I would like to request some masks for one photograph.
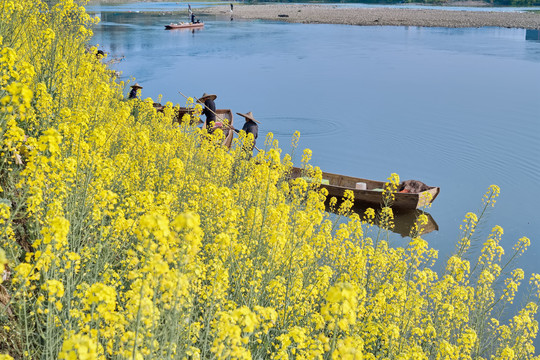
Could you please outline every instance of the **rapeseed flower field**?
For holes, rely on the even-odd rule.
[[[534,273],[527,281],[522,270],[510,268],[512,261],[527,249],[529,238],[519,239],[509,255],[500,245],[503,229],[495,225],[475,259],[471,255],[471,241],[485,210],[494,205],[500,189],[494,185],[487,190],[480,213],[467,213],[456,250],[439,273],[433,269],[438,255],[421,236],[421,225],[427,218],[421,215],[405,247],[391,247],[386,236],[392,225],[391,195],[400,178],[394,174],[388,180],[383,211],[368,210],[364,215],[351,213],[352,195],[348,193],[334,217],[325,212],[325,193],[317,187],[321,171],[308,165],[312,153],[307,149],[301,158],[306,177],[289,180],[293,156],[284,154],[269,134],[262,150],[251,158],[243,150],[251,139],[241,134],[229,149],[221,146],[223,132],[209,133],[194,126],[173,124],[174,106],[169,102],[163,112],[155,112],[152,99],[126,100],[123,86],[89,44],[95,19],[86,14],[83,2],[71,0],[0,0],[0,234],[0,359],[533,359],[540,276]],[[525,305],[502,321],[522,282],[527,286]],[[378,215],[380,228],[372,225]]]

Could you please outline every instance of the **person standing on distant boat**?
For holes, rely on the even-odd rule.
[[[202,114],[206,116],[205,126],[208,130],[212,129],[213,124],[216,119],[216,108],[214,100],[217,98],[217,95],[204,93],[197,101],[205,106],[204,107]]]
[[[188,4],[188,11],[190,18],[191,23],[195,23],[195,17],[193,12],[192,11],[191,6],[192,5]]]
[[[239,113],[237,111],[237,114],[245,118],[245,122],[241,130],[245,131],[246,132],[246,136],[250,134],[252,134],[253,138],[253,143],[251,149],[247,149],[251,151],[252,151],[255,146],[256,140],[258,136],[258,125],[256,124],[260,124],[260,122],[256,120],[251,112],[245,113],[247,114]],[[238,133],[240,130],[233,128],[234,131]]]
[[[137,83],[135,83],[135,84],[131,86],[131,90],[128,96],[129,99],[133,99],[137,98],[138,91],[139,89],[143,89],[144,88]]]

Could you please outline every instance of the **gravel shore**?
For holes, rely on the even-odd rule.
[[[412,26],[457,28],[472,27],[500,27],[511,28],[540,29],[540,13],[524,12],[466,11],[419,9],[378,8],[346,8],[328,5],[284,4],[252,5],[243,5],[239,4],[234,6],[234,18],[243,19],[254,19],[275,20],[300,23],[317,23],[371,26]],[[230,15],[230,6],[228,5],[197,9],[197,14]]]

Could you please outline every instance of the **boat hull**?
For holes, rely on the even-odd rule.
[[[165,29],[167,30],[180,29],[195,29],[202,28],[204,27],[204,23],[186,23],[182,24],[173,24],[165,25]]]
[[[222,122],[226,119],[230,127],[234,126],[233,125],[233,114],[232,110],[228,109],[216,109],[216,121],[221,122]],[[234,131],[228,128],[224,127],[222,129],[224,133],[225,137],[223,140],[222,145],[229,148],[231,147],[232,142],[234,134]]]
[[[383,202],[382,191],[374,189],[384,189],[385,182],[372,180],[341,175],[323,172],[323,182],[320,186],[328,190],[328,196],[340,199],[345,195],[345,191],[349,190],[353,192],[356,205],[380,207]],[[429,187],[428,190],[417,193],[405,193],[395,192],[392,208],[401,209],[416,209],[423,208],[430,205],[438,195],[440,191],[440,187]],[[292,176],[294,178],[302,176],[302,169],[293,167]],[[356,188],[357,184],[365,184],[365,190]]]

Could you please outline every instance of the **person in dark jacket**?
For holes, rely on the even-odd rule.
[[[217,98],[217,95],[204,93],[197,101],[204,105],[204,107],[202,114],[206,117],[205,125],[209,131],[212,127],[212,123],[216,121],[216,108],[214,100]]]
[[[258,125],[256,124],[260,124],[260,122],[256,120],[251,112],[245,113],[247,114],[239,113],[237,111],[237,114],[245,118],[245,122],[241,130],[245,131],[247,135],[252,134],[253,136],[253,144],[250,150],[252,150],[255,146],[256,140],[258,136]],[[239,132],[240,130],[232,128],[235,132]]]
[[[137,83],[135,83],[135,84],[131,86],[131,90],[128,97],[129,99],[133,99],[137,98],[137,94],[139,89],[143,89],[144,88]]]

